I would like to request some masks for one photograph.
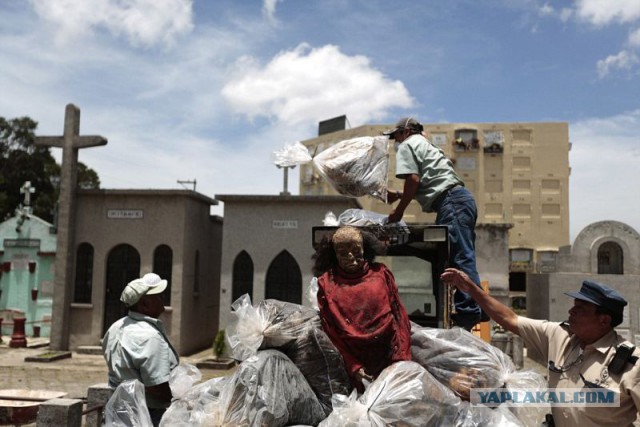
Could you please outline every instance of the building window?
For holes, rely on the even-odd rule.
[[[172,256],[173,258],[172,250],[169,246],[164,244],[159,246],[154,250],[153,261],[153,272],[159,275],[163,279],[167,280],[167,287],[162,294],[165,306],[171,306],[171,294],[172,272]]]
[[[94,250],[92,245],[88,243],[82,243],[77,247],[76,260],[75,287],[74,288],[74,303],[91,303],[92,283],[93,266]]]
[[[248,294],[252,299],[254,267],[253,262],[249,254],[243,250],[237,256],[233,265],[232,288],[232,303],[245,294]]]
[[[614,242],[604,242],[598,249],[597,259],[598,265],[598,274],[624,274],[623,269],[623,252],[621,246]]]

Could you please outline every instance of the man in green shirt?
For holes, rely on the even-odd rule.
[[[397,222],[401,220],[408,205],[414,199],[420,204],[424,212],[437,212],[436,224],[448,226],[450,249],[449,266],[457,268],[467,273],[479,288],[480,280],[476,265],[475,250],[475,225],[477,218],[477,209],[473,195],[464,187],[464,183],[456,174],[451,161],[444,154],[440,148],[430,143],[423,134],[423,127],[415,118],[407,117],[399,120],[394,128],[384,133],[396,142],[396,177],[404,180],[403,192],[389,190],[388,203],[399,202],[389,215],[389,223]],[[466,292],[458,291],[454,297],[456,313],[451,317],[455,324],[469,330],[478,322],[488,320],[476,302]]]

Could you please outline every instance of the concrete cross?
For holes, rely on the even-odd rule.
[[[79,136],[80,120],[80,109],[72,104],[68,104],[65,110],[64,131],[62,136],[41,136],[35,138],[35,145],[58,147],[63,149],[60,184],[57,245],[56,253],[52,316],[54,320],[51,327],[50,348],[54,350],[68,350],[69,345],[70,309],[72,291],[73,268],[75,249],[75,223],[76,211],[75,200],[77,180],[78,149],[83,148],[106,145],[108,140],[101,136]]]
[[[24,194],[24,203],[25,207],[29,207],[30,205],[30,195],[34,193],[35,193],[35,188],[31,186],[31,182],[30,181],[26,181],[21,188],[20,191],[21,194]]]

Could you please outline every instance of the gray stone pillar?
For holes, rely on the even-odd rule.
[[[62,426],[71,427],[80,427],[82,423],[83,400],[59,398],[60,399],[52,399],[42,403],[39,407],[36,424],[37,427],[58,427]]]
[[[105,383],[89,386],[87,393],[87,411],[98,407],[102,407],[100,410],[89,412],[86,417],[86,427],[97,427],[101,426],[104,418],[104,407],[114,391]]]

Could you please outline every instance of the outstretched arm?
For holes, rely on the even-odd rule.
[[[499,324],[505,329],[518,335],[517,317],[516,313],[493,297],[486,293],[471,280],[465,272],[452,268],[447,268],[441,276],[441,279],[445,282],[455,286],[460,290],[470,295],[490,317],[493,320]]]
[[[392,210],[389,216],[388,221],[390,223],[398,222],[402,219],[405,210],[411,201],[414,197],[419,187],[420,183],[420,177],[416,174],[410,174],[412,175],[407,175],[405,179],[403,191],[400,196],[400,201],[396,207]]]

